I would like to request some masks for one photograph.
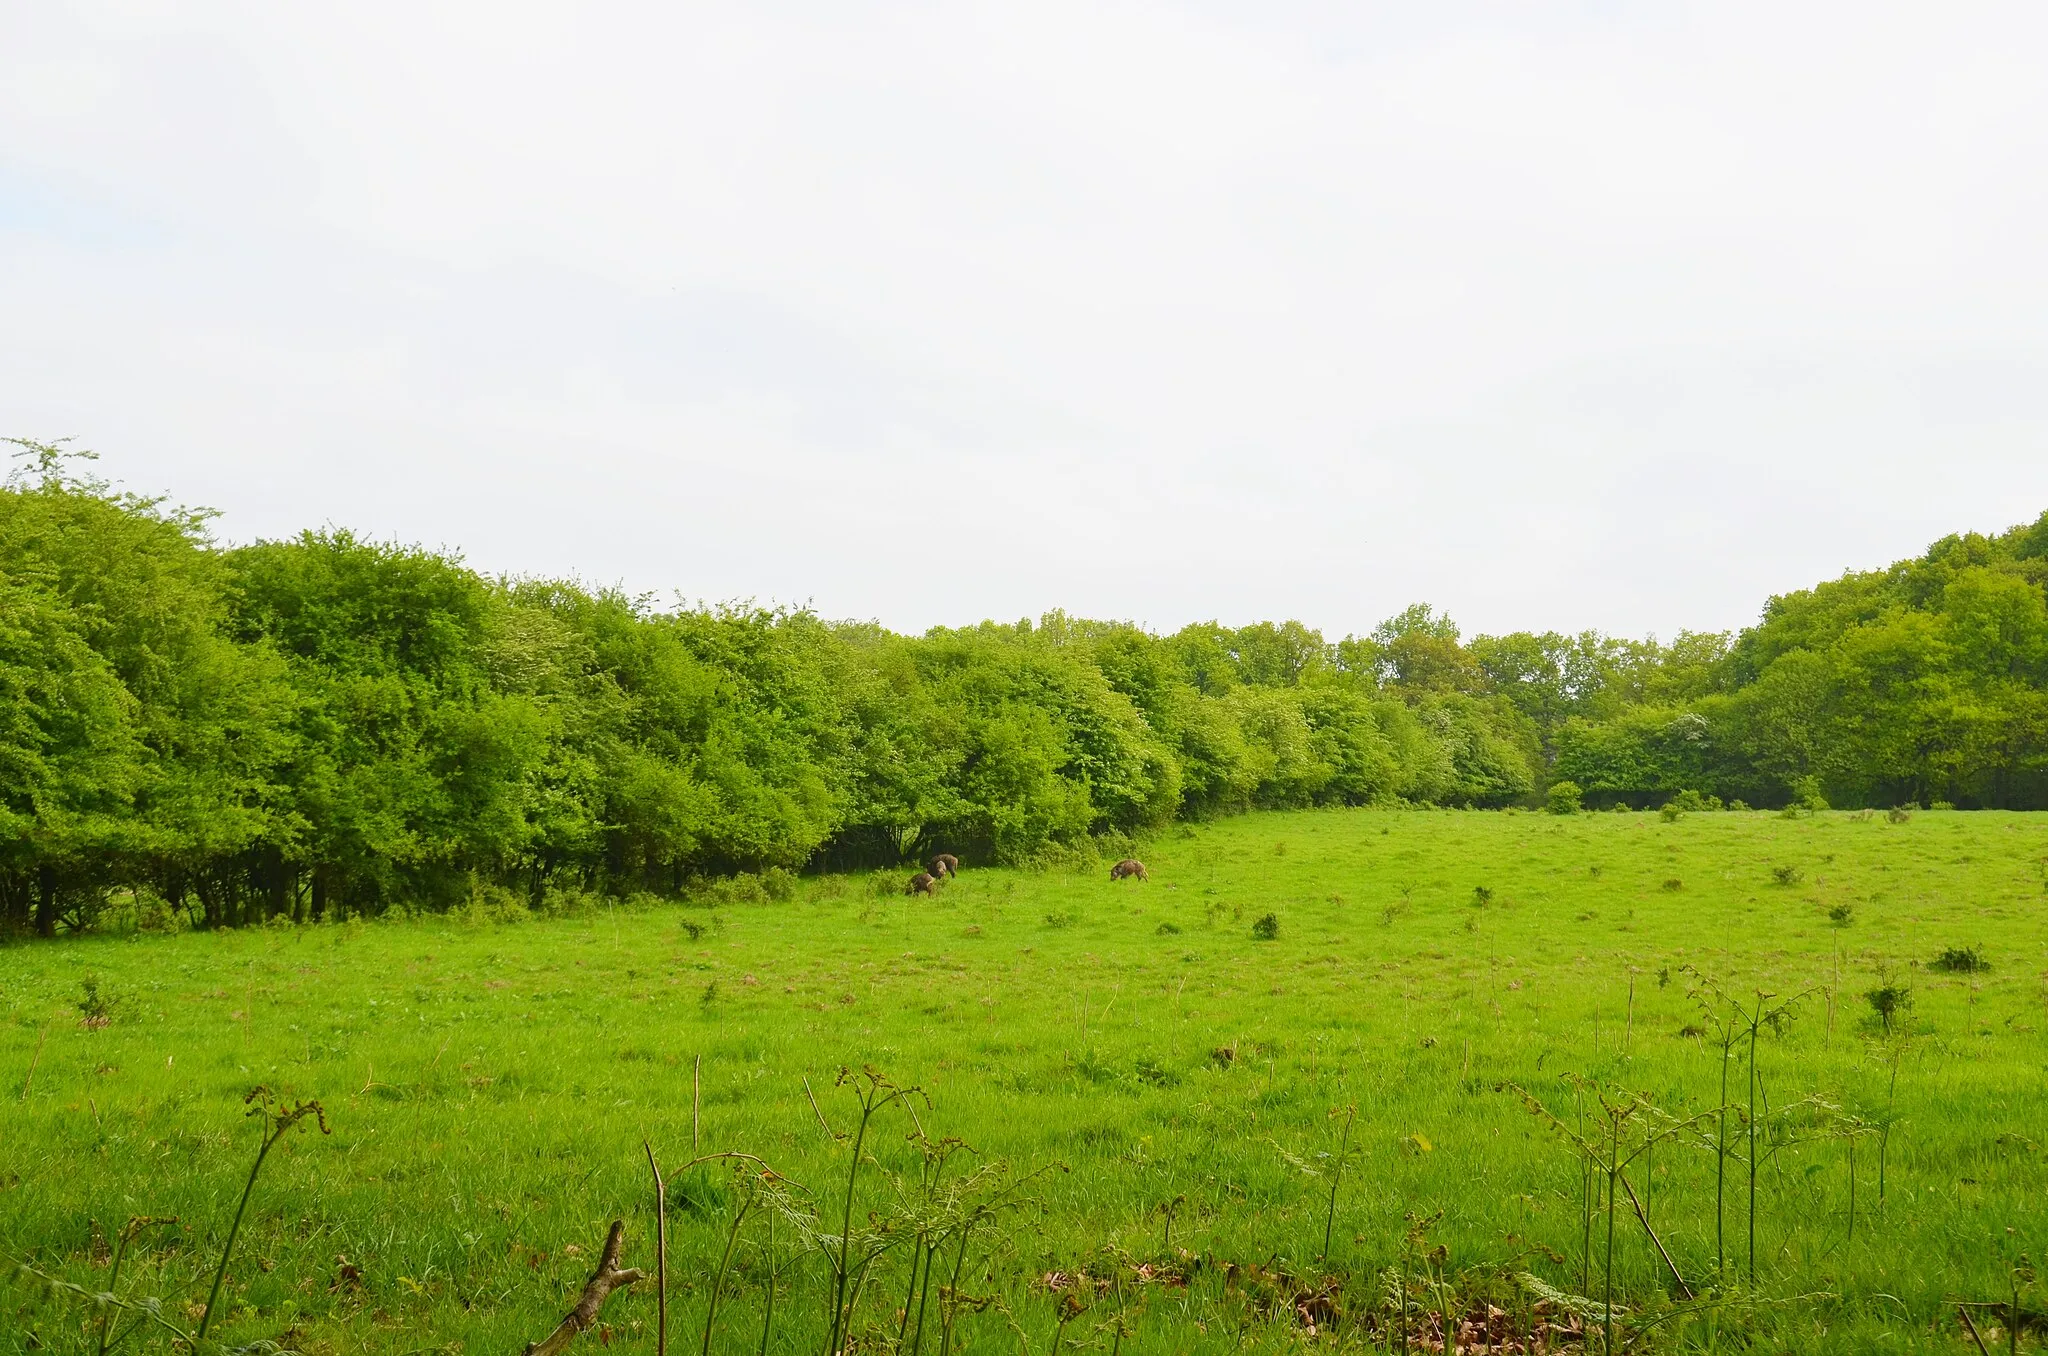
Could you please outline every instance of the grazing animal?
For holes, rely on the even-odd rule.
[[[957,857],[951,854],[940,853],[932,858],[929,865],[930,874],[941,879],[957,876],[959,863]]]
[[[906,890],[909,895],[921,894],[935,897],[938,891],[939,878],[925,872],[920,872],[911,878]]]
[[[1149,881],[1149,875],[1144,864],[1134,859],[1127,858],[1120,861],[1111,868],[1110,877],[1112,881],[1134,878],[1143,881]]]

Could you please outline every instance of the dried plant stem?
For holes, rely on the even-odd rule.
[[[810,1086],[806,1075],[802,1080],[808,1101],[821,1128],[829,1138],[837,1138],[823,1115]]]
[[[1847,1238],[1853,1241],[1856,1206],[1855,1137],[1851,1136],[1848,1141],[1847,1155],[1848,1161],[1848,1209]]]
[[[1633,1010],[1636,984],[1633,969],[1629,976],[1624,1038],[1622,1045],[1622,1054],[1625,1059],[1629,1052],[1632,1040]]]
[[[1958,1314],[1973,1341],[1983,1356],[1988,1356],[1988,1350],[1965,1307],[1958,1306]]]
[[[1646,1213],[1624,1172],[1619,1179],[1649,1239],[1664,1262],[1685,1298],[1690,1301],[1696,1298],[1693,1292],[1680,1273],[1673,1260],[1651,1225]]]
[[[643,1139],[643,1146],[655,1185],[657,1258],[656,1263],[657,1295],[657,1356],[666,1356],[667,1320],[666,1295],[666,1211],[665,1182],[651,1149],[651,1143]]]
[[[644,1279],[644,1273],[637,1269],[620,1269],[618,1265],[622,1244],[623,1220],[615,1220],[611,1225],[595,1271],[575,1305],[548,1336],[538,1343],[529,1344],[524,1350],[524,1356],[557,1356],[580,1334],[596,1324],[598,1314],[609,1295],[614,1291]]]
[[[51,1023],[46,1023],[42,1030],[35,1050],[18,1100],[25,1103],[30,1091],[50,1029]]]
[[[693,1077],[692,1124],[692,1151],[693,1155],[699,1152],[699,1129],[700,1125],[702,1057],[700,1053],[695,1059]]]

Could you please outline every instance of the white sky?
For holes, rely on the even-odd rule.
[[[1150,623],[1297,617],[1339,636],[1426,599],[1471,631],[1595,627],[1627,634],[1741,626],[1768,594],[1915,553],[1940,534],[2029,521],[2048,506],[2048,15],[2041,4],[1195,3],[844,4],[166,3],[0,5],[0,433],[80,437],[126,485],[220,508],[232,541],[326,524],[462,550],[474,565],[706,598],[796,602],[905,629],[1065,609]]]

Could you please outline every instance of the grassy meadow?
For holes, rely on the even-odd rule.
[[[1106,863],[1066,871],[968,870],[932,901],[900,893],[906,875],[802,878],[793,897],[621,909],[526,921],[464,915],[219,933],[98,937],[0,948],[0,1254],[94,1291],[108,1285],[108,1242],[130,1215],[177,1217],[138,1239],[119,1284],[190,1328],[259,1142],[242,1100],[255,1084],[324,1104],[329,1135],[308,1120],[282,1138],[254,1190],[213,1335],[319,1353],[515,1352],[548,1332],[582,1288],[610,1219],[626,1220],[626,1262],[652,1269],[655,1216],[643,1138],[669,1170],[670,1342],[699,1351],[714,1288],[720,1305],[712,1351],[760,1350],[774,1267],[774,1352],[829,1348],[829,1250],[805,1243],[799,1182],[839,1234],[853,1146],[857,1104],[842,1065],[924,1090],[873,1118],[851,1212],[866,1267],[843,1350],[875,1352],[940,1348],[948,1292],[954,1351],[1388,1349],[1429,1346],[1442,1311],[1572,1328],[1571,1305],[1515,1278],[1600,1297],[1609,1271],[1637,1350],[1969,1351],[1956,1304],[2009,1300],[2021,1254],[2048,1266],[2048,816],[2003,813],[1658,815],[1347,811],[1254,815],[1171,832],[1143,847],[1150,882],[1111,884]],[[1724,1059],[1715,1019],[1695,995],[1703,974],[1736,998],[1804,996],[1759,1033],[1755,1277],[1749,1281],[1749,1126],[1740,1114],[1682,1125],[1627,1168],[1668,1266],[1624,1194],[1610,1216],[1566,1135],[1531,1110],[1518,1088],[1591,1134],[1600,1083],[1683,1119],[1721,1106]],[[0,1282],[0,1352],[93,1350],[91,1307],[21,1273]],[[585,1344],[654,1351],[652,1282],[618,1293]],[[688,1161],[697,1147],[758,1154],[778,1178]],[[1724,1265],[1717,1267],[1715,1135],[1726,1128]],[[1725,1063],[1729,1100],[1749,1106],[1748,1036]],[[1973,948],[1989,969],[1944,972],[1936,958]],[[2004,1350],[2004,1311],[1976,1310],[1985,1340]],[[1886,1027],[1866,994],[1905,990]],[[722,1270],[734,1210],[754,1205]],[[2048,1310],[2043,1284],[2029,1285],[2021,1309]]]

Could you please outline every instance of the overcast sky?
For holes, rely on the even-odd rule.
[[[1745,625],[1769,594],[1916,553],[1938,535],[2032,520],[2048,503],[2048,8],[2039,4],[1191,3],[843,4],[166,4],[0,5],[0,433],[79,437],[125,485],[221,509],[220,535],[237,542],[326,524],[461,550],[474,565],[699,598],[779,600],[908,629],[1064,609],[1156,626],[1295,616],[1338,636],[1428,600],[1474,631],[1592,627],[1633,635]]]

